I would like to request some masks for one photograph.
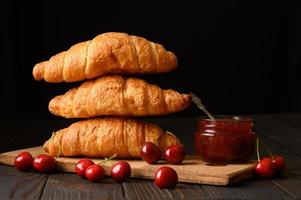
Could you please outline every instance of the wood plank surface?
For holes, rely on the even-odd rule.
[[[154,185],[153,181],[136,179],[130,179],[123,183],[116,183],[108,178],[105,179],[99,183],[91,183],[73,174],[63,173],[49,175],[42,194],[41,195],[41,199],[124,199],[291,199],[290,196],[267,180],[250,179],[242,183],[226,187],[210,186],[190,184],[185,184],[179,183],[175,189],[159,189]],[[0,165],[0,169],[3,167],[12,169],[9,171],[13,174],[20,173],[12,167]],[[20,197],[21,191],[17,190],[14,196],[16,198]],[[31,181],[26,183],[32,188]],[[27,195],[33,191],[27,190]],[[4,189],[3,194],[8,193]],[[34,197],[38,195],[31,195]]]
[[[5,166],[1,165],[0,170],[0,199],[38,199],[41,195],[43,191],[44,186],[46,182],[47,178],[48,175],[37,173],[24,172],[20,172],[14,168],[9,166]]]
[[[271,115],[280,119],[286,123],[294,127],[296,127],[300,129],[301,129],[301,113],[286,113],[282,114],[277,114]]]
[[[141,180],[137,181],[133,179],[132,179],[127,182],[128,183],[123,183],[123,185],[125,193],[125,197],[128,199],[206,199],[207,195],[206,195],[205,191],[200,188],[199,185],[193,184],[185,184],[181,183],[177,184],[177,187],[173,189],[160,189],[154,185],[153,181],[145,180]]]
[[[271,149],[276,154],[284,155],[287,164],[287,168],[281,177],[265,180],[254,177],[238,184],[233,184],[226,187],[192,184],[179,183],[175,189],[160,189],[155,186],[152,180],[130,179],[123,183],[116,183],[109,178],[105,178],[101,183],[91,183],[73,174],[65,173],[56,173],[47,175],[36,173],[26,173],[20,172],[9,166],[0,165],[0,199],[35,199],[39,198],[46,199],[301,199],[301,158],[299,148],[300,144],[299,139],[301,135],[301,113],[294,113],[292,114],[258,115],[254,116],[255,125],[255,129],[258,135]],[[170,130],[177,134],[182,132],[188,135],[181,135],[186,146],[193,143],[192,128],[186,129],[182,122],[194,124],[196,118],[189,118],[183,119],[179,118],[167,119],[157,120],[162,123],[165,129],[172,127]],[[24,123],[22,128],[9,128],[16,126],[18,122],[12,122],[8,124],[0,124],[3,130],[20,130],[28,126]],[[44,122],[43,125],[47,128],[51,123]],[[26,132],[34,131],[35,129],[27,128]],[[17,144],[18,142],[11,139],[12,144]],[[190,153],[194,149],[190,146]],[[36,127],[33,123],[30,127]],[[42,126],[40,130],[42,133]],[[25,139],[25,136],[21,138]],[[7,149],[5,145],[3,147]]]
[[[74,200],[79,199],[123,199],[124,197],[123,189],[121,184],[114,183],[112,179],[106,178],[99,183],[92,183],[87,180],[80,177],[74,174],[63,173],[53,174],[49,175],[48,179],[43,192],[40,199],[50,199],[48,200],[57,199],[70,199]]]
[[[165,166],[169,166],[175,169],[177,172],[180,182],[195,183],[203,184],[220,185],[225,185],[241,181],[252,176],[253,174],[255,163],[251,161],[247,163],[237,164],[215,165],[209,165],[196,156],[188,155],[185,159],[181,165],[168,165],[165,161],[161,161],[155,165],[151,165],[142,160],[127,160],[131,166],[132,170],[131,176],[136,178],[140,178],[153,179],[154,175],[158,168]],[[37,152],[43,152],[42,147],[36,147],[32,148],[18,150],[4,153],[0,154],[0,163],[4,164],[13,165],[14,158],[21,152],[26,151],[31,153],[36,156]],[[56,165],[58,170],[66,172],[70,172],[74,173],[74,169],[76,164],[80,158],[75,158],[61,157],[56,159]],[[119,160],[113,160],[107,162],[104,166],[105,172],[108,176],[110,173],[110,169],[113,164]],[[95,163],[99,163],[103,161],[102,159],[92,159]]]
[[[261,137],[266,144],[272,149],[272,151],[280,155],[284,156],[286,164],[286,168],[282,176],[275,178],[270,180],[271,182],[272,183],[288,194],[293,198],[297,198],[301,197],[301,160],[299,156],[295,154],[285,147],[282,147],[273,142],[266,137]]]
[[[268,180],[258,179],[252,179],[233,186],[225,187],[217,187],[204,185],[200,186],[206,193],[208,195],[208,199],[261,199],[268,200],[291,199],[291,197]]]
[[[281,146],[283,146],[289,149],[301,157],[300,145],[301,143],[301,130],[298,128],[287,123],[280,119],[270,115],[260,115],[258,116],[254,116],[254,123],[256,132],[260,135],[264,135],[268,137],[275,142],[276,142]]]
[[[270,180],[271,182],[285,192],[294,199],[301,198],[301,157],[299,153],[294,145],[289,145],[293,142],[285,142],[284,138],[290,138],[295,141],[299,142],[298,141],[301,135],[301,126],[294,122],[297,122],[296,117],[299,116],[301,120],[301,115],[292,114],[273,115],[263,115],[255,117],[256,129],[261,133],[258,133],[260,137],[265,143],[271,149],[274,154],[278,154],[284,156],[286,163],[286,169],[281,177],[275,178]],[[288,136],[286,130],[289,130],[289,134]],[[271,127],[275,127],[271,130]],[[286,123],[289,121],[291,123]],[[273,124],[278,124],[274,126]],[[298,138],[296,139],[292,139],[292,138]]]

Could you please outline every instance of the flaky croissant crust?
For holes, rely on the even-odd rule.
[[[159,127],[154,124],[127,118],[109,118],[92,119],[76,122],[67,128],[57,131],[44,145],[44,150],[53,156],[77,156],[100,157],[108,157],[117,154],[117,158],[140,158],[140,149],[145,142],[151,142],[157,145],[162,150],[171,145],[180,144],[178,138],[170,133],[162,131]]]
[[[70,90],[63,95],[58,96],[52,99],[49,104],[49,111],[55,115],[67,118],[89,118],[99,116],[147,116],[162,115],[177,112],[182,110],[189,106],[190,102],[190,95],[186,94],[181,94],[173,90],[163,90],[156,85],[150,84],[143,80],[135,78],[126,78],[116,75],[106,75],[95,80],[87,81],[78,87]]]
[[[156,73],[168,72],[176,68],[177,64],[177,57],[171,52],[166,50],[162,45],[151,42],[141,37],[133,36],[123,33],[110,32],[101,34],[89,41],[79,43],[73,46],[68,50],[51,57],[49,61],[46,61],[36,64],[33,69],[33,77],[37,80],[44,80],[51,83],[80,81],[86,79],[91,79],[106,74],[133,74]]]

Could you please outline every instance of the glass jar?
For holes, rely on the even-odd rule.
[[[200,156],[204,161],[215,163],[223,163],[244,162],[248,160],[253,155],[255,148],[256,137],[254,132],[252,130],[253,125],[253,121],[251,118],[231,116],[232,117],[226,117],[216,118],[215,120],[207,119],[201,119],[197,121],[198,130],[195,133],[195,146],[196,154]]]

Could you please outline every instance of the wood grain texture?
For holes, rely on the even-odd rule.
[[[28,172],[20,172],[15,169],[15,168],[7,166],[1,165],[0,166],[0,184],[1,182],[0,191],[0,199],[37,199],[41,196],[43,189],[45,183],[48,175],[38,173]]]
[[[270,147],[273,152],[284,156],[287,164],[287,169],[281,177],[268,180],[262,180],[255,177],[242,182],[225,187],[191,184],[179,183],[175,189],[167,189],[161,190],[156,187],[151,180],[135,179],[130,179],[123,183],[115,183],[111,179],[107,178],[100,183],[91,183],[72,174],[66,173],[57,173],[49,175],[49,180],[46,182],[48,176],[37,173],[22,173],[9,166],[0,165],[0,199],[5,199],[9,198],[22,199],[22,197],[28,197],[25,199],[37,199],[39,196],[43,199],[131,199],[301,199],[301,159],[295,146],[290,145],[294,137],[286,140],[282,140],[283,137],[287,136],[285,131],[287,127],[291,131],[290,135],[293,134],[299,136],[301,114],[282,114],[280,115],[264,115],[255,116],[255,129],[259,137]],[[187,135],[193,133],[193,127],[196,118],[153,118],[147,119],[158,124],[163,128],[176,133],[186,146],[192,150],[191,146],[186,145],[193,143],[193,137]],[[58,124],[51,121],[40,123],[38,121],[26,122],[12,121],[9,123],[0,123],[0,127],[4,130],[14,135],[20,132],[28,134],[32,131],[36,131],[38,126],[38,133],[43,133],[48,127],[58,126]],[[12,140],[8,141],[15,146],[20,146],[20,142]],[[2,148],[7,150],[7,140]],[[27,141],[24,135],[21,140]],[[44,190],[39,188],[43,188],[43,184],[45,184]],[[294,129],[297,133],[293,133]],[[262,153],[264,156],[264,149]]]
[[[296,175],[297,174],[290,172],[292,171],[286,171],[283,176],[276,178],[271,180],[271,182],[283,191],[294,199],[296,199],[301,198],[301,178],[300,174]]]
[[[280,119],[291,126],[295,127],[299,129],[301,129],[301,113],[287,113],[285,114],[274,114],[273,116],[278,118],[279,119]]]
[[[128,182],[123,184],[124,191],[125,193],[125,197],[128,199],[207,199],[208,196],[205,191],[200,188],[199,185],[193,184],[186,184],[178,183],[176,187],[177,188],[169,189],[160,189],[157,187],[155,185],[152,181],[146,180],[141,180],[137,181],[133,179],[132,179]]]
[[[261,137],[261,138],[264,142],[264,143],[270,147],[272,151],[284,157],[286,161],[286,168],[284,172],[280,177],[275,177],[277,178],[270,179],[270,182],[289,195],[291,198],[296,199],[301,198],[301,189],[300,191],[301,185],[301,160],[298,155],[295,154],[288,149],[284,147],[279,146],[279,145],[271,140],[267,137]]]
[[[251,162],[243,164],[233,164],[217,166],[207,165],[206,163],[195,156],[186,156],[186,158],[181,165],[168,165],[177,171],[179,178],[179,182],[194,183],[204,184],[219,185],[228,185],[228,184],[241,181],[252,176],[255,163]],[[141,160],[128,160],[128,161],[132,168],[132,177],[149,179],[153,179],[155,173],[158,168],[167,165],[167,163],[163,161],[160,161],[159,164],[151,165]],[[34,155],[38,152],[42,152],[42,147],[36,147],[34,148],[24,149],[0,154],[0,163],[12,165],[14,159],[17,154],[23,151],[33,152],[31,153]],[[76,164],[80,158],[73,158],[61,157],[56,160],[58,170],[68,172],[74,173],[74,169]],[[111,160],[113,161],[108,161],[104,167],[106,174],[109,175],[110,167],[118,160]],[[102,159],[91,159],[96,163],[103,161]]]
[[[85,179],[83,179],[75,174],[59,173],[49,175],[47,182],[45,185],[44,190],[41,196],[41,199],[73,199],[71,200],[80,199],[124,199],[124,195],[122,185],[116,183],[111,179],[107,178],[103,179],[100,183],[92,183]]]
[[[301,158],[301,154],[299,150],[301,142],[301,131],[299,128],[292,126],[289,124],[285,122],[280,119],[270,115],[261,115],[259,116],[255,116],[254,119],[255,129],[258,134],[266,136],[270,139],[276,142],[281,146],[288,148],[296,154],[300,156]]]
[[[291,197],[285,193],[286,192],[280,190],[277,186],[273,185],[270,181],[266,180],[250,179],[250,180],[243,182],[239,184],[227,187],[217,187],[206,185],[199,186],[205,191],[205,192],[208,196],[207,200],[208,199],[257,199],[272,200],[287,199],[291,199]]]
[[[301,115],[294,113],[292,114],[285,114],[269,116],[264,116],[264,119],[268,118],[268,122],[269,121],[277,122],[277,126],[273,126],[276,128],[272,132],[268,130],[271,125],[270,123],[265,123],[259,119],[259,123],[257,123],[257,129],[262,131],[260,136],[263,141],[269,146],[274,153],[284,156],[286,160],[286,169],[282,176],[270,180],[272,183],[290,196],[295,199],[301,198],[301,157],[297,150],[296,152],[295,146],[287,145],[289,143],[279,142],[278,138],[289,137],[293,140],[298,141],[301,133],[301,125],[297,122],[301,122]],[[286,135],[286,129],[290,130],[290,137]],[[291,136],[294,133],[294,137]]]

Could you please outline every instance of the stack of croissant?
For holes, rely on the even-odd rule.
[[[164,131],[156,125],[128,117],[151,116],[163,115],[180,111],[189,106],[190,102],[190,95],[182,94],[170,89],[164,90],[156,85],[150,84],[143,80],[135,78],[126,78],[119,75],[132,74],[163,73],[176,69],[177,63],[177,57],[171,52],[166,50],[162,45],[151,42],[143,38],[122,33],[111,32],[98,35],[92,40],[76,44],[69,49],[53,56],[47,61],[36,64],[33,70],[33,75],[36,80],[44,80],[51,83],[85,81],[79,86],[68,91],[64,94],[54,97],[49,104],[49,109],[52,114],[67,118],[93,118],[77,122],[66,128],[58,131],[44,144],[45,151],[54,156],[73,156],[106,157],[116,154],[120,158],[140,158],[140,148],[146,142],[151,142],[158,145],[162,151],[168,146],[180,143],[176,136]]]

